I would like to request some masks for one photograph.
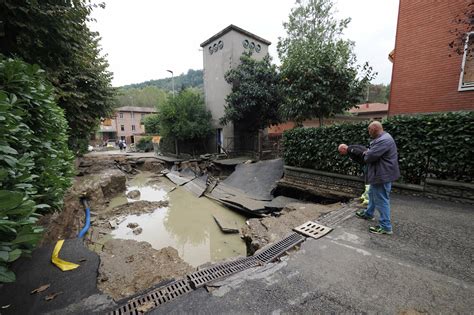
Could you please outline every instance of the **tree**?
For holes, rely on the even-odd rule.
[[[157,107],[164,102],[170,95],[170,93],[161,88],[154,86],[148,86],[141,88],[120,88],[115,99],[115,107],[129,106],[148,107]]]
[[[181,91],[174,97],[170,98],[158,108],[159,125],[160,135],[177,140],[197,140],[202,139],[209,135],[212,131],[211,122],[211,113],[205,107],[204,100],[202,94],[197,90],[189,88]]]
[[[232,85],[232,91],[226,98],[225,112],[220,122],[225,125],[231,121],[242,126],[247,130],[251,131],[255,131],[276,123],[280,122],[278,113],[278,109],[283,99],[281,91],[280,78],[276,66],[271,64],[271,59],[269,55],[265,56],[260,62],[252,58],[251,53],[244,53],[240,59],[241,63],[235,68],[230,70],[225,74],[225,78],[228,83]]]
[[[329,0],[297,0],[297,7],[291,10],[288,23],[283,23],[288,35],[284,38],[280,38],[277,47],[280,59],[282,61],[281,72],[286,98],[281,108],[283,118],[300,123],[304,120],[318,117],[321,124],[324,117],[328,117],[346,110],[356,105],[372,76],[372,70],[367,63],[361,68],[363,73],[359,74],[360,66],[356,65],[356,60],[353,50],[353,42],[340,38],[351,19],[346,19],[338,21],[333,18],[333,3]]]
[[[159,133],[160,128],[159,127],[160,119],[158,114],[156,114],[146,115],[143,121],[144,122],[145,132],[148,134],[158,135]]]
[[[91,21],[90,14],[94,8],[103,7],[103,4],[96,5],[87,0],[35,0],[27,1],[5,0],[0,2],[0,20],[4,22],[5,35],[0,38],[0,49],[7,56],[17,56],[29,63],[37,64],[46,71],[47,77],[55,88],[58,105],[65,110],[70,132],[69,146],[75,150],[86,147],[90,134],[98,127],[100,117],[107,117],[112,110],[114,90],[111,86],[112,74],[107,70],[108,64],[105,58],[100,54],[99,41],[99,34],[90,30],[86,23]]]
[[[189,69],[186,74],[183,73],[179,75],[174,77],[175,85],[177,87],[182,87],[187,88],[192,87],[196,88],[203,89],[203,70],[197,70]],[[138,88],[143,88],[147,86],[155,86],[168,91],[172,91],[172,77],[162,79],[145,81],[145,82],[126,85],[122,87],[123,89]]]
[[[457,15],[453,21],[454,27],[450,33],[454,35],[454,39],[449,43],[449,47],[456,53],[463,56],[465,49],[465,45],[467,38],[467,34],[474,31],[474,0],[470,0],[467,4],[466,8],[462,13]],[[474,46],[467,52],[472,56],[474,50]]]
[[[362,96],[361,97],[358,103],[388,103],[388,101],[390,85],[378,84],[369,84],[366,88],[364,95]]]

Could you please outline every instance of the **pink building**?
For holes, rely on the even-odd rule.
[[[146,133],[143,123],[143,118],[156,112],[155,108],[143,107],[124,106],[117,108],[113,117],[102,120],[99,132],[100,136],[98,137],[99,143],[104,143],[113,140],[117,141],[120,140],[125,140],[127,144],[136,143],[136,136]]]

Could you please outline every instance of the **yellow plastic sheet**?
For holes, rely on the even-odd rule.
[[[53,250],[51,259],[52,263],[62,270],[63,271],[67,271],[75,269],[80,266],[80,265],[66,261],[63,260],[59,258],[59,253],[63,245],[64,241],[65,240],[59,240],[56,244]]]

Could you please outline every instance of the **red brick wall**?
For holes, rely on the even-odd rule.
[[[462,57],[453,52],[448,45],[453,39],[453,35],[449,32],[456,27],[452,20],[466,8],[470,0],[400,0],[394,61],[392,76],[389,115],[426,112],[454,111],[459,110],[474,110],[474,91],[458,91],[459,80],[461,71]]]

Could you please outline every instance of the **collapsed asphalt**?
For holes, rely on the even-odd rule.
[[[352,217],[341,223],[329,235],[318,240],[308,239],[299,250],[278,263],[261,267],[238,274],[213,284],[209,291],[203,288],[182,296],[153,310],[153,314],[176,313],[249,313],[366,312],[397,313],[408,311],[436,313],[470,313],[474,307],[474,249],[472,241],[474,234],[474,209],[469,205],[398,195],[392,195],[393,236],[368,234],[368,226],[373,223]]]

